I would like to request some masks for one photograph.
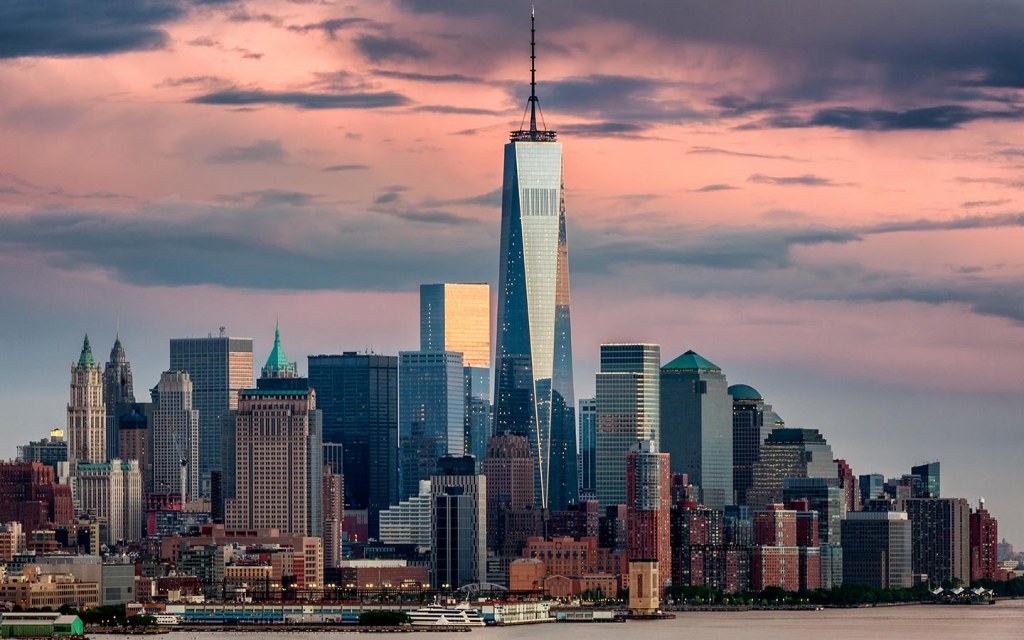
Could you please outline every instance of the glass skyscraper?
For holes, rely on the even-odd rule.
[[[535,72],[531,70],[530,128],[513,131],[504,151],[501,242],[495,363],[495,433],[509,432],[526,436],[535,459],[535,500],[542,507],[560,510],[578,499],[577,443],[573,385],[569,293],[569,282],[561,144],[556,141],[556,132],[538,128]]]

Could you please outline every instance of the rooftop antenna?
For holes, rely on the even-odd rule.
[[[531,134],[536,134],[537,130],[536,113],[536,108],[538,99],[536,95],[535,40],[535,7],[531,4],[531,87],[531,94],[529,99],[530,105],[530,130]]]

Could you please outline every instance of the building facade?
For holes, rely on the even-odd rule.
[[[80,461],[91,463],[103,463],[107,458],[107,441],[106,408],[104,403],[102,371],[94,359],[88,337],[85,337],[79,359],[71,368],[70,401],[67,408],[68,461],[73,465]]]
[[[109,545],[122,541],[133,542],[143,538],[143,506],[144,502],[142,476],[137,460],[125,461],[115,459],[99,464],[81,463],[77,465],[75,480],[80,512],[106,521],[106,527],[102,542]]]
[[[222,432],[230,423],[230,412],[237,409],[239,391],[254,387],[253,342],[251,338],[240,338],[221,335],[217,337],[171,339],[168,371],[185,371],[188,375],[193,387],[192,408],[199,412],[199,457],[200,495],[209,496],[211,491],[211,473],[223,471]]]
[[[460,456],[466,453],[466,425],[463,353],[450,351],[418,351],[399,353],[399,422],[400,500],[417,494],[419,482],[430,478],[440,457],[446,454]]]
[[[431,583],[442,589],[456,589],[468,584],[487,582],[486,569],[487,477],[475,473],[475,461],[470,457],[445,456],[438,462],[438,473],[431,478]]]
[[[775,428],[762,446],[760,456],[753,469],[753,485],[748,491],[748,505],[752,508],[760,508],[765,505],[781,502],[785,478],[821,477],[831,479],[834,486],[838,486],[838,475],[831,448],[817,429]]]
[[[738,384],[727,387],[733,402],[733,488],[735,505],[747,505],[746,494],[753,484],[753,465],[759,458],[760,448],[774,427],[774,415],[770,406],[766,405],[761,393],[748,385]]]
[[[912,587],[912,546],[911,523],[906,513],[901,511],[862,511],[848,513],[842,522],[843,576],[847,584],[864,584],[883,589],[902,589]]]
[[[970,510],[966,499],[960,498],[933,499],[919,498],[902,501],[912,526],[912,552],[913,574],[927,575],[929,583],[936,586],[948,581],[958,581],[965,586],[970,582]]]
[[[671,531],[670,464],[669,454],[658,452],[653,441],[649,440],[636,443],[626,455],[626,489],[628,557],[630,561],[653,561],[657,563],[661,580],[660,588],[663,595],[665,586],[671,582]]]
[[[595,455],[597,500],[604,506],[624,504],[626,499],[626,455],[638,441],[653,441],[659,448],[659,433],[660,346],[653,344],[603,344],[601,348],[600,372],[596,376],[596,408]]]
[[[579,399],[578,413],[579,417],[579,435],[580,447],[579,451],[580,467],[580,493],[581,499],[596,498],[596,431],[597,421],[596,398]]]
[[[118,335],[116,338],[103,372],[103,395],[107,413],[106,417],[107,437],[107,454],[110,458],[123,456],[119,451],[119,420],[129,406],[135,402],[131,368]]]
[[[699,486],[702,503],[710,508],[721,509],[733,502],[733,400],[728,391],[728,382],[718,366],[691,350],[665,365],[661,370],[661,449],[671,455],[673,473],[686,473],[693,484]]]
[[[346,495],[346,509],[367,510],[369,515],[369,534],[376,538],[379,512],[398,502],[398,357],[346,352],[340,355],[318,355],[308,357],[309,385],[316,390],[318,407],[323,415],[323,442],[342,445],[344,484]]]
[[[189,373],[182,371],[167,371],[162,373],[156,388],[156,400],[151,416],[152,449],[150,453],[151,479],[147,484],[153,492],[178,494],[182,496],[182,504],[199,498],[200,492],[200,412],[193,407],[194,389]]]

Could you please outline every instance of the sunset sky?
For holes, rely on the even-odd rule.
[[[1005,536],[1024,547],[1024,513],[1018,500],[1024,444],[1024,121],[1024,3],[999,0],[564,1],[537,2],[538,90],[546,126],[558,130],[564,148],[577,398],[592,395],[600,342],[637,341],[661,343],[664,362],[691,348],[723,367],[730,382],[754,385],[793,427],[819,428],[856,473],[908,474],[911,464],[940,458],[944,496],[985,497]],[[305,371],[305,355],[367,349],[388,353],[418,348],[418,283],[497,280],[502,146],[521,121],[529,89],[529,2],[427,1],[4,0],[0,5],[0,392],[0,456],[64,423],[71,364],[88,332],[98,359],[107,359],[118,321],[141,401],[167,365],[168,338],[227,332],[255,338],[257,363],[267,358],[278,317],[286,352]]]

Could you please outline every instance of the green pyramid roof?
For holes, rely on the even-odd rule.
[[[263,369],[263,373],[264,377],[270,377],[275,374],[286,373],[294,373],[294,367],[285,354],[281,345],[279,327],[279,322],[275,327],[275,335],[274,346]]]
[[[704,358],[692,350],[688,351],[662,367],[663,370],[700,371],[711,371],[720,372],[721,370],[719,366]]]
[[[84,340],[78,364],[79,367],[92,367],[97,366],[93,356],[88,336],[86,333]]]

